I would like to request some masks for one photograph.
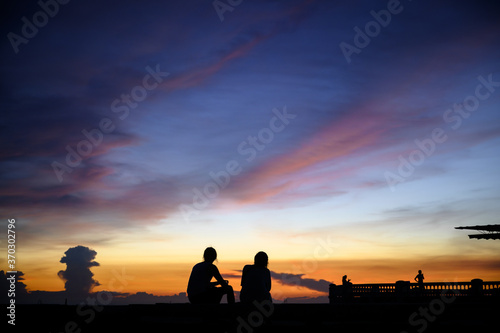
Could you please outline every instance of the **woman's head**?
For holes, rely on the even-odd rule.
[[[209,262],[211,263],[217,259],[217,254],[216,250],[212,247],[207,247],[205,250],[203,255],[204,261]]]
[[[267,267],[268,265],[268,257],[266,253],[262,251],[261,251],[257,253],[254,258],[254,263],[256,266]]]

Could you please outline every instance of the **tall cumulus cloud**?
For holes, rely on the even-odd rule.
[[[62,270],[58,272],[58,276],[65,281],[65,288],[68,295],[79,298],[84,297],[90,293],[94,287],[100,285],[99,282],[93,279],[94,274],[91,272],[90,267],[99,266],[99,263],[94,260],[98,252],[84,246],[79,245],[69,249],[65,252],[65,256],[63,256],[59,262],[67,264],[66,270]]]

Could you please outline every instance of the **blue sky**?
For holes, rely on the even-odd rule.
[[[109,257],[108,267],[126,255],[131,264],[141,262],[148,252],[156,265],[178,262],[193,265],[206,245],[217,246],[221,257],[233,262],[250,262],[255,252],[265,250],[284,272],[294,262],[310,255],[317,238],[332,235],[338,247],[330,260],[407,259],[422,265],[438,255],[485,261],[481,274],[498,278],[497,243],[472,241],[454,226],[498,223],[499,178],[500,94],[498,5],[492,1],[416,1],[388,2],[398,10],[384,27],[380,25],[368,44],[346,58],[340,43],[356,44],[356,26],[363,32],[374,17],[371,12],[388,13],[387,1],[243,1],[220,18],[211,1],[135,2],[137,1],[66,3],[25,43],[14,46],[7,34],[23,35],[23,16],[33,23],[33,16],[42,9],[35,3],[5,4],[1,67],[2,151],[0,163],[2,215],[17,218],[28,288],[55,288],[62,283],[50,274],[60,265],[56,259],[70,246],[84,244]],[[226,186],[216,189],[210,173],[221,173],[230,163],[234,172]],[[103,120],[114,130],[94,137],[100,144],[88,146],[83,131],[97,130]],[[79,146],[93,150],[73,167],[67,165],[68,146],[76,152]],[[206,186],[218,193],[199,209],[193,206],[196,190],[203,192]],[[341,272],[327,262],[310,277],[331,280]],[[427,156],[414,141],[429,143],[437,129],[440,140]],[[444,268],[435,278],[474,277],[475,271],[458,274],[452,266],[447,272]],[[408,175],[400,173],[401,158],[409,162],[411,155],[416,164]],[[174,287],[145,290],[163,293],[179,291],[182,279]],[[129,94],[128,115],[111,107],[128,105],[123,96]],[[400,177],[396,183],[388,184],[387,173]],[[188,219],[180,207],[194,208]],[[66,171],[58,177],[53,166]],[[99,268],[105,278],[106,264]],[[239,267],[223,266],[228,272]],[[358,267],[360,279],[364,268]]]

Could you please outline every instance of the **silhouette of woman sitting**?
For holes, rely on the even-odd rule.
[[[209,247],[205,249],[203,257],[204,261],[197,264],[193,267],[189,280],[187,290],[189,301],[193,304],[219,304],[224,294],[227,294],[227,303],[234,303],[235,301],[233,288],[229,285],[227,281],[223,279],[217,267],[213,263],[217,258],[217,254],[215,248]],[[216,278],[216,282],[211,282],[212,278]],[[216,287],[217,285],[221,285],[221,287]]]
[[[251,303],[254,301],[260,301],[268,300],[272,302],[270,291],[271,289],[271,275],[269,269],[267,268],[268,264],[268,257],[266,253],[261,251],[256,254],[254,258],[254,265],[245,265],[243,269],[241,283],[242,288],[240,294],[240,301],[243,303]]]
[[[342,278],[342,285],[344,286],[351,287],[352,285],[352,283],[350,281],[352,280],[348,279],[347,280],[347,275],[344,275]]]

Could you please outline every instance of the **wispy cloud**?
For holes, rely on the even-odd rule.
[[[109,246],[140,230],[145,244],[171,234],[174,245],[183,237],[190,238],[178,251],[186,250],[208,237],[224,245],[233,240],[223,221],[230,221],[236,230],[250,233],[248,239],[276,248],[276,257],[293,256],[284,248],[304,234],[309,239],[332,230],[342,245],[338,257],[422,257],[431,253],[455,254],[466,248],[468,256],[493,256],[490,243],[464,243],[448,233],[450,225],[464,221],[494,221],[497,216],[499,119],[496,110],[500,96],[499,89],[454,132],[443,120],[444,111],[474,93],[478,75],[492,74],[498,82],[498,4],[492,1],[457,3],[448,0],[432,6],[412,3],[377,35],[349,67],[337,46],[341,40],[353,41],[354,26],[371,20],[370,11],[382,9],[365,0],[355,7],[328,1],[259,1],[242,2],[221,25],[210,1],[195,7],[187,1],[146,2],[124,1],[119,7],[100,3],[75,3],[66,7],[15,56],[5,37],[0,52],[4,60],[0,66],[1,149],[0,154],[0,213],[17,218],[21,249],[60,248],[78,240]],[[237,150],[238,144],[268,125],[270,109],[284,105],[298,117],[234,177],[199,219],[215,221],[206,233],[182,223],[177,205],[193,202],[193,190],[213,181],[209,172],[223,170],[229,160],[245,161]],[[400,156],[415,150],[414,140],[426,138],[436,126],[446,128],[449,138],[407,181],[407,192],[383,193],[385,170],[397,168]],[[81,131],[96,128],[103,117],[111,118],[117,127],[59,183],[50,163],[65,160],[68,146],[74,147],[85,137]],[[142,83],[146,66],[156,66],[171,74],[124,120],[111,110],[111,103]],[[18,2],[6,7],[4,31],[21,32],[23,15],[30,18],[39,6]],[[329,276],[288,275],[309,291],[323,289]],[[495,263],[486,263],[477,269],[495,271]],[[251,233],[263,224],[273,232]],[[252,221],[240,211],[255,213],[260,218]],[[266,208],[281,208],[267,216]],[[284,278],[275,274],[276,281],[287,283]],[[162,229],[152,237],[152,229]]]
[[[299,288],[303,287],[312,290],[323,292],[328,292],[329,288],[330,282],[323,279],[317,280],[309,278],[303,278],[304,274],[300,274],[278,273],[271,270],[271,277],[275,280],[284,285],[295,286]]]

